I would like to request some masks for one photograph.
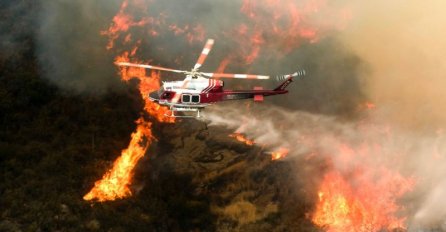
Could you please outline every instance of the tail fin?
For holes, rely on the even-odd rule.
[[[285,90],[288,85],[293,81],[293,77],[296,77],[303,76],[306,74],[305,70],[301,70],[291,74],[279,76],[277,76],[277,80],[285,80],[279,86],[274,89],[274,91],[281,91]]]

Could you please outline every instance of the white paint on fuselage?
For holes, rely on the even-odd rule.
[[[209,79],[200,77],[197,78],[193,79],[193,78],[189,79],[187,78],[184,80],[188,83],[184,85],[185,81],[181,81],[163,82],[163,86],[164,90],[169,91],[173,91],[179,93],[193,93],[191,94],[200,93],[206,88],[209,87],[209,83],[210,83]],[[183,88],[183,84],[185,87],[186,88]]]

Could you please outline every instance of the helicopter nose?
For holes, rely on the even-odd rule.
[[[154,102],[155,102],[159,101],[160,97],[157,91],[156,91],[149,93],[149,99]]]

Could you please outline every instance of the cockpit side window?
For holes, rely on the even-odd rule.
[[[169,91],[164,91],[161,95],[161,99],[168,99],[172,98],[174,93]]]

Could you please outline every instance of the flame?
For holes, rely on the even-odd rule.
[[[129,188],[132,178],[133,170],[138,161],[144,156],[153,139],[151,131],[151,123],[145,121],[142,117],[136,121],[137,125],[136,131],[132,134],[130,143],[127,149],[123,150],[120,157],[114,163],[113,167],[104,175],[102,179],[96,182],[92,190],[84,196],[84,200],[91,200],[95,199],[99,202],[113,200],[130,196],[131,192]],[[121,80],[128,81],[133,78],[136,78],[140,81],[139,88],[140,93],[145,102],[144,109],[148,114],[160,122],[171,123],[175,122],[175,118],[165,117],[168,111],[167,107],[162,107],[155,103],[151,102],[148,98],[148,94],[153,91],[157,90],[160,86],[159,81],[161,75],[157,72],[151,72],[151,76],[147,76],[145,69],[134,67],[120,67]],[[126,62],[130,61],[129,56],[129,52],[124,52],[123,54],[116,57],[115,62]]]
[[[181,27],[175,24],[170,24],[168,27],[170,31],[172,31],[176,36],[181,35],[185,35],[186,38],[190,45],[197,41],[198,42],[203,42],[205,39],[205,32],[204,27],[200,24],[195,25],[197,26],[192,27],[188,25],[183,25],[185,26]]]
[[[138,79],[140,81],[139,85],[139,89],[141,96],[144,100],[145,104],[143,109],[152,116],[156,118],[160,122],[164,122],[171,123],[175,122],[175,118],[165,116],[169,111],[167,107],[163,107],[149,100],[148,96],[150,92],[158,90],[160,87],[160,73],[154,71],[150,72],[150,76],[146,76],[146,69],[142,68],[134,67],[127,67],[121,66],[120,71],[121,79],[124,81],[128,81],[134,78]],[[129,52],[124,52],[124,53],[116,57],[115,62],[130,62]]]
[[[231,30],[224,30],[212,35],[230,43],[231,48],[218,67],[218,71],[222,72],[231,64],[245,65],[254,63],[263,54],[276,58],[281,58],[291,53],[304,43],[316,43],[329,31],[340,28],[352,17],[348,9],[343,9],[340,13],[328,10],[333,6],[324,0],[305,0],[301,1],[285,0],[278,2],[274,0],[243,0],[240,11],[243,22],[233,26]],[[403,228],[405,217],[394,216],[400,209],[396,203],[397,199],[412,188],[413,181],[385,167],[373,168],[357,163],[353,172],[347,172],[333,168],[326,173],[319,187],[317,204],[312,219],[315,224],[325,228],[329,231],[377,231],[383,229]],[[123,40],[122,45],[128,46],[132,43],[137,43],[132,49],[117,56],[115,61],[128,61],[136,55],[141,40],[135,41],[130,31],[141,26],[148,37],[161,39],[169,35],[181,36],[190,44],[203,41],[207,36],[207,29],[201,23],[168,22],[169,18],[164,11],[150,17],[147,14],[147,6],[138,6],[142,1],[124,0],[110,27],[101,33],[109,38],[108,49],[114,48],[119,38]],[[128,148],[124,150],[113,166],[84,198],[86,200],[94,200],[103,201],[126,197],[131,195],[130,185],[134,166],[143,157],[154,138],[151,133],[151,124],[140,117],[137,122],[137,129],[132,135]],[[173,118],[164,117],[167,109],[151,102],[147,98],[148,93],[159,88],[159,73],[152,71],[148,77],[144,69],[132,67],[128,68],[120,67],[121,78],[126,81],[136,77],[139,81],[139,89],[145,102],[144,109],[151,117],[161,122],[174,122]],[[348,162],[352,162],[352,156],[356,153],[355,149],[346,146],[340,148],[341,156]],[[238,132],[228,135],[250,146],[255,143]],[[282,148],[272,153],[271,159],[276,160],[285,157],[289,151]],[[312,22],[316,17],[326,21],[318,22],[316,28]],[[139,19],[135,20],[131,11],[136,11]],[[157,51],[164,51],[165,47],[156,47]],[[373,109],[374,105],[366,104],[366,108]]]
[[[254,145],[254,141],[249,139],[244,135],[240,133],[235,132],[235,133],[230,134],[229,137],[235,138],[237,140],[241,142],[246,144],[246,145],[250,146]]]
[[[236,139],[236,140],[245,144],[249,146],[253,146],[255,144],[254,140],[249,139],[244,135],[240,133],[236,132],[231,134],[228,136]],[[281,159],[287,156],[289,152],[289,149],[283,148],[279,148],[277,151],[271,152],[271,159],[274,160],[272,161]]]
[[[405,217],[396,216],[401,209],[397,204],[397,200],[404,194],[412,189],[415,181],[411,178],[406,178],[397,172],[382,166],[375,168],[371,165],[366,164],[368,160],[363,160],[364,163],[356,164],[356,169],[348,172],[335,169],[329,170],[325,175],[319,187],[318,196],[318,200],[315,211],[312,217],[314,223],[330,232],[338,232],[377,231],[399,229],[404,228]],[[346,153],[341,154],[347,163],[351,161],[352,155],[359,153],[353,149],[344,145],[339,150]]]
[[[137,129],[131,136],[131,140],[128,148],[123,150],[120,157],[115,161],[113,167],[103,176],[101,180],[96,181],[92,190],[83,197],[84,200],[91,200],[95,199],[100,202],[113,200],[130,196],[131,192],[129,188],[131,181],[134,167],[137,163],[145,154],[153,138],[150,128],[151,128],[151,123],[146,121],[142,118],[140,118],[136,121],[137,125]]]
[[[271,153],[271,159],[274,160],[278,160],[283,158],[287,156],[289,152],[289,150],[285,148],[278,148],[280,149],[276,151]]]
[[[302,1],[288,0],[277,1],[275,0],[242,0],[240,11],[243,22],[228,30],[223,31],[221,37],[235,45],[222,60],[217,70],[222,73],[229,64],[234,65],[240,64],[244,66],[252,64],[260,57],[264,57],[276,59],[281,59],[305,43],[316,43],[330,31],[344,29],[352,17],[350,9],[346,7],[341,7],[341,9],[335,9],[328,4],[323,0],[306,0]]]
[[[124,44],[130,43],[133,37],[129,33],[137,31],[147,38],[162,38],[174,36],[184,39],[190,45],[200,45],[211,33],[213,37],[218,38],[231,44],[231,49],[227,52],[227,56],[222,59],[218,71],[221,72],[229,64],[235,65],[239,64],[244,66],[253,63],[262,55],[275,59],[283,57],[298,48],[304,43],[315,43],[325,36],[330,31],[342,29],[352,17],[349,9],[344,7],[335,9],[324,0],[305,0],[297,2],[293,0],[278,1],[274,0],[242,0],[238,18],[242,21],[230,19],[230,27],[217,32],[205,22],[200,22],[200,17],[189,22],[175,21],[171,15],[177,13],[168,8],[164,8],[161,1],[152,1],[124,0],[119,11],[113,18],[111,26],[100,34],[108,36],[109,40],[107,48],[112,49],[118,39],[124,40]],[[155,13],[148,10],[150,4],[161,4],[159,11]],[[167,49],[164,47],[156,47],[159,51]]]
[[[227,52],[227,56],[218,67],[221,72],[230,64],[252,64],[261,54],[266,53],[270,54],[274,57],[282,57],[291,52],[303,42],[316,42],[322,36],[326,28],[314,28],[307,19],[330,7],[322,0],[306,0],[300,5],[292,0],[285,0],[279,4],[274,0],[244,0],[240,11],[243,22],[232,26],[233,30],[222,30],[213,36],[221,38],[225,41],[233,42],[232,50]],[[155,38],[159,41],[173,35],[183,38],[190,45],[197,43],[201,44],[208,37],[207,32],[210,28],[200,22],[172,22],[173,17],[168,13],[169,9],[161,9],[155,13],[148,10],[148,5],[162,1],[153,1],[123,0],[120,8],[107,30],[101,31],[101,35],[108,37],[107,49],[114,50],[126,48],[126,51],[120,50],[117,54],[115,61],[120,62],[138,62],[134,58],[140,49],[140,45],[145,43],[146,38]],[[112,167],[83,199],[90,200],[96,199],[100,201],[112,200],[132,195],[129,186],[132,180],[132,170],[140,158],[144,156],[153,139],[151,132],[151,124],[141,117],[137,122],[137,127],[131,138],[128,148],[122,151],[121,157],[117,159]],[[119,67],[121,78],[124,82],[136,77],[139,81],[139,90],[144,101],[144,112],[159,122],[170,123],[174,122],[174,118],[164,117],[168,109],[155,104],[148,100],[148,93],[158,89],[160,76],[159,72],[151,72],[148,76],[145,69],[130,67]],[[229,135],[250,146],[255,142],[237,133]],[[166,51],[166,47],[160,46],[155,51]],[[175,57],[171,60],[179,63],[182,57]],[[279,151],[280,157],[284,157],[288,152]],[[134,36],[135,31],[145,36]],[[348,12],[343,12],[343,17],[348,16]],[[264,6],[269,7],[268,11],[264,11]],[[271,39],[279,42],[270,43]],[[331,26],[325,26],[331,30]]]
[[[128,31],[132,27],[140,27],[153,22],[153,18],[144,18],[138,21],[135,21],[132,15],[127,13],[126,11],[129,5],[129,0],[124,0],[121,6],[119,11],[113,18],[113,22],[111,26],[105,31],[101,31],[101,35],[108,36],[109,40],[106,49],[110,49],[114,47],[115,40],[118,39],[121,34]],[[130,34],[127,34],[124,40],[126,42],[130,42],[131,38]]]
[[[151,123],[145,121],[142,117],[136,121],[137,125],[136,131],[132,134],[130,143],[127,149],[123,150],[120,157],[114,163],[113,167],[100,180],[96,182],[92,190],[84,196],[84,200],[95,200],[102,202],[130,196],[131,192],[129,188],[133,174],[133,170],[138,161],[144,156],[153,139],[151,131]],[[141,95],[145,102],[144,109],[148,114],[160,122],[171,123],[175,122],[175,119],[164,115],[169,111],[166,107],[162,107],[155,103],[151,102],[148,98],[148,93],[152,91],[156,90],[160,87],[159,82],[160,74],[152,71],[151,76],[146,76],[145,69],[131,67],[120,69],[121,79],[125,81],[135,78],[140,79],[139,88]],[[124,52],[122,55],[117,57],[115,61],[129,61],[128,52]]]
[[[136,131],[132,133],[130,142],[127,148],[122,151],[121,154],[114,163],[112,168],[103,175],[102,179],[96,181],[94,187],[82,198],[85,200],[96,200],[100,202],[114,200],[131,196],[132,193],[129,187],[132,182],[133,170],[137,163],[145,154],[154,138],[151,129],[151,123],[147,121],[144,117],[140,117],[136,122],[137,126]],[[148,99],[148,94],[159,89],[160,85],[160,74],[157,72],[151,72],[149,77],[145,69],[133,67],[120,67],[120,76],[123,81],[128,81],[134,78],[139,79],[139,91],[144,101],[144,111],[149,115],[159,122],[169,123],[173,123],[176,119],[164,116],[168,111],[167,107],[162,107]],[[146,17],[136,22],[131,15],[126,12],[129,5],[129,1],[125,0],[116,16],[113,18],[113,22],[107,31],[100,32],[103,35],[108,36],[109,42],[106,49],[113,48],[117,39],[131,27],[140,27],[154,22],[153,18]],[[135,55],[142,41],[138,40],[130,51],[126,51],[115,57],[115,62],[130,62],[130,57]],[[123,37],[123,43],[128,45],[132,40],[132,35],[129,33]]]

